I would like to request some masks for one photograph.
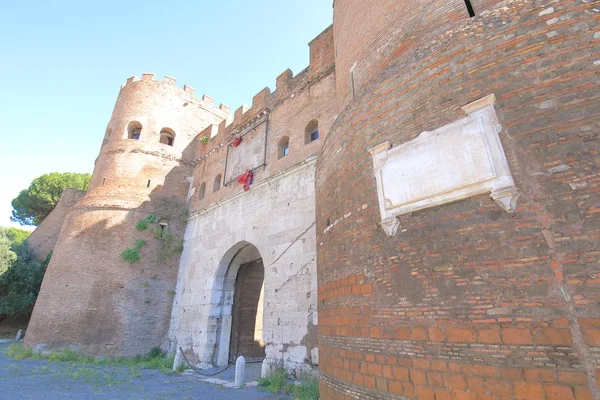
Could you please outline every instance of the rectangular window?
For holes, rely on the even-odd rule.
[[[310,140],[311,142],[317,140],[319,138],[319,134],[318,130],[313,132],[310,135]]]

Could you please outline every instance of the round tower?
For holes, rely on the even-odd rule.
[[[598,63],[592,54],[599,44],[597,15],[585,1],[564,2],[508,0],[504,1],[336,0],[334,12],[334,26],[339,115],[321,150],[316,173],[319,339],[321,399],[503,399],[600,398],[596,373],[599,322],[597,284],[591,277],[597,272],[597,207],[591,199],[600,185],[590,172],[597,169],[598,96],[597,85]],[[471,143],[447,140],[448,148],[437,144],[445,137],[483,131],[482,125],[503,153],[515,185],[522,194],[515,208],[480,190],[465,194],[471,182],[453,188],[460,197],[440,185],[465,173],[485,183],[490,177],[462,162],[487,152],[470,152]],[[388,225],[381,215],[396,210]],[[377,152],[388,154],[388,158],[373,159]],[[393,196],[407,198],[394,204]]]
[[[157,346],[165,346],[178,263],[187,215],[187,197],[198,133],[211,124],[217,124],[229,115],[223,109],[214,107],[209,97],[196,98],[191,87],[177,88],[173,78],[167,77],[161,82],[154,80],[154,74],[144,74],[141,80],[136,77],[128,79],[121,89],[97,159],[88,192],[67,215],[46,274],[28,329],[26,343],[30,345],[43,344],[53,347],[73,345],[91,353],[106,353],[124,355],[142,354]]]
[[[401,1],[389,0],[368,1],[368,5],[362,0],[336,0],[334,6],[334,33],[337,93],[340,110],[344,108],[351,100],[359,96],[366,82],[383,68],[392,60],[398,59],[403,53],[408,52],[415,56],[412,52],[418,48],[418,43],[424,43],[426,37],[434,37],[445,31],[455,23],[470,18],[464,0],[405,0]]]

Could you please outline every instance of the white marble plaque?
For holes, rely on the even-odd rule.
[[[263,122],[247,133],[243,135],[242,141],[238,147],[229,146],[225,176],[225,181],[227,185],[234,181],[242,174],[249,170],[253,170],[261,166],[265,165],[265,150],[266,130],[267,124]]]
[[[485,193],[491,193],[491,197],[507,212],[513,212],[521,192],[515,187],[498,134],[501,128],[494,109],[495,95],[490,95],[464,107],[467,117],[432,131],[423,132],[413,140],[393,148],[390,142],[385,142],[369,150],[373,157],[374,171],[376,178],[382,226],[388,235],[396,234],[399,222],[395,216]]]

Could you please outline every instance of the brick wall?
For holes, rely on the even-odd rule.
[[[511,1],[473,2],[476,8],[485,8],[474,18],[453,19],[441,33],[437,25],[430,28],[431,34],[388,45],[403,48],[382,65],[389,65],[364,81],[357,98],[338,117],[324,145],[317,167],[317,221],[321,394],[324,399],[380,399],[384,398],[481,400],[486,399],[599,399],[597,366],[600,358],[598,267],[600,229],[597,222],[599,180],[596,175],[599,158],[598,125],[600,106],[598,87],[598,14],[589,1]],[[400,216],[400,232],[389,238],[378,225],[380,219],[371,157],[367,149],[388,140],[396,146],[414,138],[422,131],[435,129],[463,117],[460,107],[493,92],[498,98],[496,109],[503,126],[500,136],[517,186],[524,192],[514,214],[505,213],[486,195]],[[345,2],[336,2],[337,14]],[[354,40],[349,30],[345,42]]]
[[[66,213],[85,195],[85,192],[74,189],[66,189],[61,196],[60,200],[52,211],[32,233],[27,240],[28,246],[35,255],[37,259],[44,260],[49,253],[53,250],[63,225]]]

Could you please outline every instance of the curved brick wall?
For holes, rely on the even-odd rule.
[[[74,345],[90,353],[106,353],[129,355],[146,353],[154,346],[165,346],[179,258],[179,253],[171,251],[165,242],[155,238],[152,231],[141,232],[136,229],[136,222],[152,214],[168,224],[168,230],[178,239],[183,237],[186,203],[192,169],[191,161],[196,151],[195,136],[209,124],[218,123],[229,114],[213,106],[211,98],[196,99],[188,86],[183,90],[174,85],[174,79],[168,78],[161,82],[155,81],[153,74],[144,74],[142,80],[131,79],[122,87],[97,160],[88,193],[67,213],[27,332],[26,341],[28,345],[44,344],[54,347]],[[141,259],[132,265],[120,258],[121,251],[133,247],[137,239],[147,240],[141,251]],[[132,121],[142,124],[140,140],[128,139],[127,125]],[[162,128],[168,128],[175,133],[174,147],[159,143]]]
[[[353,97],[353,90],[357,96],[361,92],[363,85],[391,59],[397,57],[398,53],[414,48],[415,38],[422,38],[426,35],[434,35],[445,30],[450,24],[468,17],[468,13],[463,0],[435,0],[431,1],[417,0],[336,0],[334,6],[334,35],[336,54],[336,80],[339,106],[343,109]]]
[[[464,17],[439,32],[436,24],[427,37],[410,36],[389,66],[365,81],[357,97],[338,118],[324,144],[317,168],[317,221],[321,394],[323,399],[548,399],[599,399],[596,365],[600,357],[600,314],[598,310],[599,182],[595,174],[599,160],[598,27],[598,14],[589,2],[514,1],[486,2],[487,8],[472,19]],[[513,215],[504,212],[486,194],[401,216],[399,233],[389,238],[378,225],[380,219],[372,161],[367,149],[388,140],[397,145],[463,117],[460,107],[491,93],[497,94],[496,111],[503,126],[500,136],[517,186],[524,192]],[[339,13],[354,2],[336,1],[335,40],[347,30],[338,30]],[[344,60],[343,44],[337,41],[338,60]],[[344,73],[344,61],[338,61],[338,74]]]

